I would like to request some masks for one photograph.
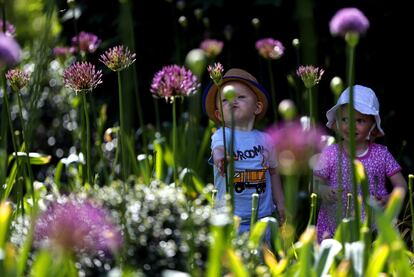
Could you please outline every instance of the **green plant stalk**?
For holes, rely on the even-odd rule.
[[[173,149],[173,171],[174,181],[176,185],[178,181],[177,172],[177,166],[176,162],[177,162],[176,158],[177,150],[177,128],[176,109],[176,99],[174,99],[172,104],[173,106],[172,112],[173,120],[173,135],[172,139]]]
[[[259,194],[255,193],[253,193],[252,195],[252,199],[251,216],[250,229],[252,230],[254,225],[257,221],[258,215],[258,210]]]
[[[221,95],[220,86],[218,86],[218,95],[215,97],[218,97],[220,99],[219,104],[219,109],[221,117],[221,123],[223,131],[223,144],[225,157],[223,162],[224,166],[225,181],[226,187],[226,192],[230,194],[232,189],[233,188],[229,186],[229,181],[227,169],[227,144],[225,130],[225,125],[223,113],[223,107],[221,99]]]
[[[349,151],[350,161],[351,177],[354,205],[355,218],[354,231],[354,239],[359,239],[360,221],[360,212],[358,200],[358,192],[354,162],[356,156],[355,141],[355,120],[354,101],[353,97],[354,93],[353,89],[354,77],[354,69],[355,51],[355,47],[348,44],[347,61],[347,76],[349,91],[349,135]]]
[[[414,216],[414,212],[413,197],[413,184],[414,176],[413,174],[409,174],[408,179],[409,197],[409,201],[411,217],[411,225],[412,223],[411,231],[411,239],[414,246],[414,219],[413,221]]]
[[[313,193],[312,193],[310,197],[311,198],[310,213],[310,217],[308,223],[308,225],[315,225],[316,216],[317,210],[317,194]]]
[[[33,174],[30,162],[29,151],[29,146],[30,144],[26,135],[27,129],[25,124],[24,121],[22,113],[23,108],[22,103],[21,96],[19,92],[17,92],[18,103],[19,107],[19,115],[21,123],[22,131],[23,143],[24,149],[26,153],[26,158],[25,160],[28,174],[29,174],[30,187],[32,192],[33,203],[34,203],[38,202],[36,200],[34,188],[33,183],[34,177],[33,179]],[[27,180],[26,177],[25,175],[25,180]],[[17,157],[16,155],[16,159],[18,159]]]
[[[231,126],[230,145],[229,154],[230,160],[228,182],[230,190],[231,213],[233,213],[234,209],[234,173],[235,169],[234,164],[234,139],[235,133],[234,135],[235,130],[234,113],[233,106],[231,106]]]
[[[88,109],[87,104],[86,93],[82,92],[82,104],[84,109],[84,113],[86,128],[86,162],[87,178],[89,185],[93,186],[93,182],[91,168],[91,149],[90,126]]]
[[[273,112],[274,116],[274,121],[277,122],[277,114],[276,97],[275,86],[273,76],[273,72],[271,62],[271,60],[268,60],[268,69],[269,79],[271,87],[271,91],[272,107]]]
[[[124,128],[125,128],[124,121],[125,121],[124,116],[123,101],[122,88],[122,84],[121,75],[120,71],[117,71],[118,84],[119,104],[120,123],[119,136],[119,146],[121,150],[121,175],[123,180],[126,181],[127,175],[128,174],[127,167],[127,155],[125,147],[126,135]]]

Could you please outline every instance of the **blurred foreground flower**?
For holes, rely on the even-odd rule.
[[[272,38],[265,38],[258,40],[255,45],[260,55],[261,56],[266,59],[271,59],[273,60],[278,59],[282,56],[283,56],[285,48],[281,42]]]
[[[120,45],[112,48],[108,50],[103,54],[101,55],[99,60],[103,63],[110,69],[113,71],[120,71],[128,67],[133,63],[135,62],[135,60],[136,54],[131,52],[128,48],[123,46],[124,45]]]
[[[15,40],[15,39],[2,33],[0,33],[0,68],[2,68],[6,66],[12,66],[20,62],[21,50],[20,46],[19,45]]]
[[[329,24],[330,30],[331,35],[339,35],[345,37],[346,33],[351,32],[361,34],[365,33],[369,27],[369,22],[365,15],[357,8],[350,7],[341,9],[334,15]]]
[[[176,97],[182,97],[189,96],[196,93],[200,85],[196,76],[189,70],[184,67],[181,67],[177,65],[169,65],[164,67],[154,75],[151,86],[150,90],[155,98],[165,98],[165,100],[173,103]]]
[[[315,67],[311,65],[306,65],[308,66],[299,66],[296,72],[299,78],[300,77],[301,78],[306,88],[311,88],[317,85],[321,79],[322,76],[324,72],[324,70],[317,67]]]
[[[46,211],[42,213],[36,222],[34,234],[34,240],[35,246],[42,246],[44,242],[48,246],[57,247],[70,252],[72,251],[76,253],[86,252],[92,254],[97,254],[102,251],[106,254],[113,254],[121,247],[123,239],[119,230],[111,221],[106,210],[102,208],[98,207],[87,201],[80,202],[73,200],[68,200],[62,203],[58,202],[54,202],[49,205]]]
[[[102,83],[102,75],[101,70],[96,71],[95,66],[88,62],[76,62],[66,69],[64,70],[63,77],[65,86],[73,90],[77,93],[84,92],[89,92],[96,88],[100,84]]]
[[[7,21],[6,22],[6,29],[4,33],[4,34],[8,36],[13,37],[15,36],[15,29],[14,25]],[[3,20],[0,20],[0,32],[3,33]]]
[[[82,53],[94,53],[101,43],[101,41],[97,36],[92,33],[90,33],[82,31],[78,35],[73,37],[72,40],[72,45]]]
[[[28,84],[29,80],[29,74],[20,69],[11,69],[6,73],[6,77],[10,84],[10,85],[15,92],[18,92]]]
[[[287,175],[299,175],[306,171],[310,167],[312,167],[312,157],[317,153],[321,151],[324,144],[322,141],[322,136],[325,133],[321,129],[316,127],[312,128],[304,129],[299,121],[295,121],[273,126],[266,131],[269,136],[269,143],[277,149],[277,159],[281,173]]]
[[[200,47],[206,54],[208,58],[213,58],[213,59],[221,53],[224,45],[224,42],[214,39],[205,39],[205,40],[201,42]]]

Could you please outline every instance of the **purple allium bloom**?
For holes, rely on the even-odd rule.
[[[265,38],[258,40],[255,45],[256,48],[261,56],[266,59],[271,59],[276,60],[274,59],[279,59],[284,53],[285,48],[281,42],[272,38]]]
[[[124,45],[120,45],[112,48],[108,50],[103,54],[101,55],[99,60],[103,63],[110,69],[114,71],[120,71],[128,67],[133,63],[135,62],[135,61],[136,54],[131,52],[128,48],[123,46]]]
[[[73,90],[77,93],[82,92],[89,92],[96,88],[99,84],[103,83],[101,79],[102,75],[101,70],[96,71],[95,66],[88,62],[76,62],[66,69],[64,70],[63,74],[63,78],[65,86]]]
[[[106,254],[114,253],[121,247],[122,241],[122,236],[117,226],[112,223],[106,210],[91,203],[86,201],[67,200],[63,202],[53,202],[48,207],[40,216],[36,222],[34,234],[34,242],[35,246],[40,246],[46,241],[50,246],[59,247],[67,251],[72,251],[76,253],[84,252],[92,254],[97,254],[102,251]]]
[[[15,40],[15,39],[2,33],[0,33],[0,68],[7,66],[12,66],[17,64],[20,60],[21,53],[21,49],[19,45]]]
[[[207,69],[209,73],[209,75],[213,82],[218,86],[220,86],[222,82],[222,75],[224,71],[224,68],[222,64],[220,63],[215,63],[213,66],[209,65]]]
[[[29,80],[29,74],[20,69],[10,69],[5,75],[10,84],[10,85],[14,91],[18,92],[28,84]]]
[[[273,146],[276,150],[278,163],[281,173],[288,175],[301,174],[309,167],[311,158],[317,153],[321,151],[323,147],[322,136],[324,133],[321,128],[316,127],[304,129],[299,121],[286,122],[288,123],[273,126],[266,131],[269,136],[269,144]]]
[[[180,97],[189,96],[196,93],[200,85],[198,81],[196,76],[189,70],[182,66],[174,65],[169,65],[164,67],[154,75],[151,86],[150,90],[155,98],[164,98],[172,103],[176,97]]]
[[[206,54],[208,57],[213,58],[219,55],[222,51],[224,44],[223,42],[215,39],[205,39],[205,40],[201,42],[200,47]]]
[[[12,37],[16,36],[15,35],[15,29],[14,24],[13,26],[10,22],[6,21],[6,28],[5,35]],[[3,33],[3,21],[4,20],[0,19],[0,32]]]
[[[94,53],[101,43],[101,40],[95,35],[94,34],[82,31],[77,35],[79,36],[74,36],[72,39],[72,46],[79,50],[80,52],[89,53]]]
[[[308,66],[299,66],[296,72],[299,78],[300,77],[301,78],[306,88],[311,88],[318,84],[324,72],[324,70],[317,67],[315,67],[311,65],[306,65]]]
[[[351,32],[359,34],[364,34],[369,27],[369,22],[366,16],[358,9],[353,7],[348,7],[350,8],[345,8],[341,9],[334,15],[329,24],[330,30],[331,35],[339,35],[345,37],[346,33]]]
[[[75,47],[71,46],[73,47],[54,47],[53,49],[53,53],[56,58],[60,58],[65,59],[70,55],[71,55],[76,51]]]

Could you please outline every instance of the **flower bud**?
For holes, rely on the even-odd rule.
[[[288,99],[284,99],[279,103],[278,110],[284,120],[291,120],[295,118],[297,111],[296,113],[296,108],[295,104],[292,100]]]
[[[204,70],[206,67],[206,63],[207,61],[205,53],[202,49],[197,48],[190,51],[188,53],[185,59],[185,64],[192,72],[198,76],[202,75]]]
[[[334,77],[333,77],[330,83],[330,86],[331,90],[336,97],[339,97],[343,90],[343,82],[341,78],[337,76],[336,76]]]
[[[236,92],[234,86],[230,85],[225,85],[222,91],[223,95],[227,101],[233,102],[236,95]]]

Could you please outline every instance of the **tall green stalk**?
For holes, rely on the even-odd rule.
[[[125,121],[124,116],[123,102],[122,85],[121,75],[120,71],[117,71],[118,83],[119,105],[120,122],[119,137],[119,146],[121,150],[121,171],[122,179],[125,181],[127,177],[128,172],[127,167],[127,161],[126,144],[125,146],[126,140],[126,135],[124,121]]]
[[[87,103],[86,94],[84,91],[82,94],[82,104],[84,111],[84,115],[86,127],[86,162],[87,178],[89,185],[93,186],[93,180],[91,168],[91,147],[90,128],[89,115]],[[85,135],[81,136],[84,137],[84,136]]]
[[[411,237],[412,243],[414,246],[414,214],[413,195],[413,184],[414,176],[413,174],[409,174],[408,179],[409,197],[409,201],[411,217],[411,225],[412,223],[411,232]]]
[[[173,108],[172,108],[173,128],[172,132],[173,156],[173,171],[174,181],[176,185],[178,181],[177,174],[177,166],[176,161],[177,163],[176,157],[177,151],[176,153],[177,147],[177,129],[176,110],[176,100],[178,99],[174,99],[172,104]]]

